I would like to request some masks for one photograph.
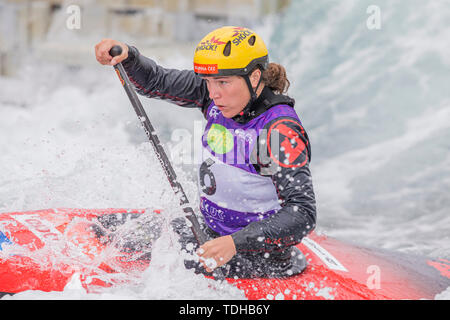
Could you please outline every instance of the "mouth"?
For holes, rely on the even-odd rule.
[[[217,105],[216,105],[220,111],[224,110],[226,107],[225,106]]]

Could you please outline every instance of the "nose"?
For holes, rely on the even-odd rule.
[[[210,99],[214,100],[218,100],[221,96],[219,88],[213,83],[208,83],[208,87],[209,95]]]

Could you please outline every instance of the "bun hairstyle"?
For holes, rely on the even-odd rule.
[[[287,78],[286,70],[282,65],[275,63],[269,63],[268,68],[262,72],[262,79],[263,83],[267,86],[273,91],[278,94],[286,93],[290,85],[290,81]]]

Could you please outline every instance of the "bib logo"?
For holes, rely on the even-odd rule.
[[[229,132],[227,128],[219,124],[214,123],[211,127],[208,132],[207,137],[207,142],[211,149],[217,154],[224,154],[230,152],[234,147],[234,136]]]
[[[226,43],[222,41],[221,42],[219,38],[216,39],[214,36],[209,40],[205,40],[207,41],[202,42],[197,46],[196,51],[208,50],[209,51],[216,51],[218,46],[218,45],[222,45]]]
[[[235,38],[231,41],[237,46],[244,40],[248,37],[254,33],[241,27],[237,27],[233,29],[235,29],[235,33],[231,36]]]
[[[219,114],[220,111],[217,106],[213,106],[210,111],[209,116],[214,118],[215,120]]]
[[[225,218],[225,212],[219,208],[217,208],[213,205],[209,203],[207,199],[203,198],[202,197],[200,204],[200,206],[204,215],[212,219],[217,221],[224,222]]]
[[[304,166],[308,160],[306,146],[293,126],[298,126],[297,122],[291,120],[283,119],[271,125],[268,131],[268,148],[270,157],[274,162],[282,167],[291,168]],[[278,138],[280,142],[279,152],[271,149],[271,139],[276,139]],[[303,128],[299,127],[299,132],[303,132]]]

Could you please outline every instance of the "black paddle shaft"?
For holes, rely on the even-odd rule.
[[[196,239],[199,246],[203,244],[208,240],[201,228],[198,220],[180,183],[178,182],[176,174],[166,153],[141,103],[121,63],[119,63],[113,66],[115,70],[143,127],[149,139],[159,161],[166,175],[173,190],[180,200],[180,205],[183,209],[185,216],[191,223],[191,229]],[[122,52],[122,48],[117,45],[112,47],[109,52],[112,57],[119,56]],[[224,277],[220,269],[219,268],[214,271],[218,277],[221,281]]]

